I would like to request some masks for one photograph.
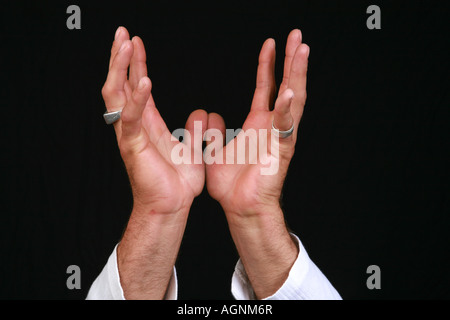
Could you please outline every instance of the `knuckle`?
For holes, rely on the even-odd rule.
[[[259,88],[271,88],[273,84],[273,82],[269,80],[265,79],[260,79],[262,80],[257,80],[256,87]]]
[[[126,111],[126,108],[124,108],[121,114],[121,121],[124,123],[129,123],[135,120],[133,118],[128,111],[127,113]]]
[[[123,107],[127,102],[127,100],[125,92],[112,88],[111,86],[106,83],[104,83],[106,84],[102,87],[101,92],[103,99],[108,108],[116,108]]]
[[[107,97],[111,96],[112,92],[111,88],[105,83],[105,85],[103,86],[101,91],[103,98],[109,98]]]
[[[148,144],[148,140],[143,135],[139,134],[136,136],[130,137],[126,137],[122,136],[121,140],[118,143],[119,148],[121,156],[124,160],[124,161],[128,162],[134,159],[138,155],[146,149]]]
[[[119,147],[120,153],[122,157],[127,159],[132,155],[136,153],[136,150],[139,144],[138,141],[131,140],[130,142],[130,139],[126,139],[122,137],[122,138],[119,142]]]

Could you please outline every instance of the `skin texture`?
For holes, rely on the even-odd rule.
[[[286,139],[272,139],[270,143],[278,148],[279,154],[271,154],[268,147],[268,159],[276,164],[279,169],[275,175],[265,176],[260,174],[261,164],[194,164],[175,164],[171,159],[171,151],[179,142],[173,139],[157,109],[151,93],[151,82],[147,75],[146,54],[143,42],[138,36],[131,39],[125,27],[118,27],[112,47],[107,79],[101,92],[108,112],[122,109],[122,117],[114,126],[120,152],[128,173],[132,189],[134,205],[128,224],[117,250],[120,279],[126,299],[163,299],[168,286],[185,228],[190,207],[195,197],[200,194],[206,182],[209,194],[220,203],[226,215],[231,233],[257,298],[264,298],[273,294],[283,285],[298,254],[298,250],[285,227],[284,218],[279,202],[282,188],[289,164],[294,152],[298,127],[306,99],[306,77],[309,47],[303,43],[300,30],[293,30],[288,37],[283,80],[277,95],[274,77],[275,43],[273,39],[268,39],[261,48],[254,99],[243,129],[267,129],[269,133],[273,123],[278,130],[288,130],[294,125],[294,134]],[[220,115],[197,109],[188,117],[185,128],[193,135],[195,121],[202,122],[202,134],[208,129],[216,129],[225,134],[225,123]],[[202,150],[186,138],[184,142],[191,151],[192,159],[196,153],[202,159]],[[234,139],[226,146],[220,144],[223,151],[234,146]],[[276,98],[274,111],[268,110]]]

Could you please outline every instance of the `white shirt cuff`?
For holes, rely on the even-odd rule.
[[[315,264],[311,260],[301,242],[297,236],[291,234],[299,249],[299,254],[290,271],[288,277],[282,286],[272,295],[263,300],[342,300],[339,294]],[[256,297],[241,260],[239,260],[235,267],[235,271],[232,278],[232,293],[236,300],[254,300]]]
[[[105,266],[100,274],[93,283],[86,298],[88,300],[125,300],[124,294],[121,286],[117,260],[117,245],[116,245]],[[174,266],[172,276],[169,282],[167,290],[165,295],[164,300],[176,300],[178,288],[176,270]]]

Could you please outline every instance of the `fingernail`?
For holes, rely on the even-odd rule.
[[[122,28],[121,27],[117,27],[119,28],[116,30],[115,37],[115,41],[121,33],[122,32]]]

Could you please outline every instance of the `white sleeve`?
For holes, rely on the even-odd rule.
[[[117,245],[116,245],[103,270],[92,284],[90,289],[86,298],[88,300],[125,300],[124,294],[120,283],[120,279],[117,262]],[[174,266],[172,277],[169,282],[169,284],[164,299],[167,300],[177,300],[177,287],[178,289],[176,271]]]
[[[311,260],[301,242],[297,236],[292,235],[297,242],[299,249],[299,254],[290,271],[288,277],[280,289],[271,296],[263,300],[342,300],[339,294],[315,264]],[[255,295],[241,260],[239,260],[236,266],[232,279],[232,293],[236,300],[251,300],[256,299]]]

